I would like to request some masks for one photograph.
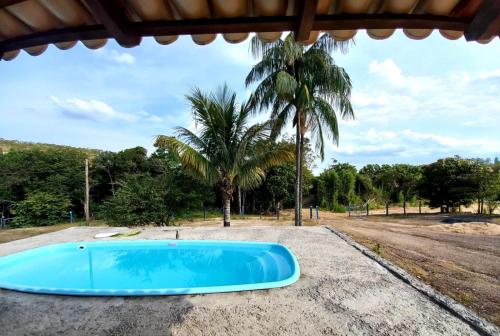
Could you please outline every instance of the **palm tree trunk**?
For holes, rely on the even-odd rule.
[[[229,227],[230,225],[231,209],[231,201],[233,190],[232,182],[230,178],[226,177],[224,177],[222,181],[221,192],[222,190],[223,208],[223,226],[225,227]]]
[[[304,157],[304,140],[305,136],[302,130],[301,134],[300,145],[300,168],[301,166],[300,178],[299,182],[300,186],[299,185],[300,191],[300,199],[299,203],[300,219],[301,226],[302,224],[302,218],[303,198],[303,181],[304,175],[303,177]]]
[[[240,217],[242,214],[242,200],[241,189],[239,185],[238,186],[237,188],[238,192],[238,211]]]
[[[301,201],[300,197],[301,181],[301,156],[300,147],[301,135],[299,125],[299,121],[298,123],[299,118],[297,118],[296,131],[296,154],[295,152],[296,158],[296,182],[295,205],[295,226],[301,226],[301,214],[300,201]]]
[[[223,198],[223,226],[225,227],[229,227],[230,225],[230,205],[231,201],[229,196],[228,198],[227,195],[224,195]]]

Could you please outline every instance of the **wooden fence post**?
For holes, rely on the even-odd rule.
[[[84,208],[86,224],[88,227],[90,224],[90,218],[89,199],[89,164],[88,159],[85,159],[85,201]]]

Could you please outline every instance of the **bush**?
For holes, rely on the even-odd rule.
[[[105,202],[104,209],[106,219],[110,224],[127,225],[143,225],[151,223],[163,224],[169,222],[169,210],[165,201],[165,189],[160,187],[161,183],[145,173],[144,175],[131,176],[109,201]]]
[[[149,174],[137,174],[127,176],[121,183],[122,185],[110,199],[103,204],[101,217],[113,225],[145,225],[149,224],[166,225],[173,225],[173,216],[177,217],[184,214],[189,218],[191,210],[203,208],[203,204],[210,189],[206,190],[201,183],[183,175],[183,171],[175,169],[158,176],[153,176]]]
[[[333,207],[333,211],[337,213],[343,213],[347,212],[347,207],[341,204],[334,204]]]
[[[29,195],[26,199],[16,204],[14,208],[15,217],[13,221],[13,227],[36,226],[45,226],[59,223],[67,219],[68,213],[68,209],[71,204],[69,199],[70,198],[45,192],[38,192]]]

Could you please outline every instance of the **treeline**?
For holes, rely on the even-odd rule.
[[[457,156],[441,159],[431,164],[419,166],[405,164],[383,165],[370,164],[357,171],[356,167],[346,163],[336,163],[322,173],[315,180],[315,196],[321,207],[340,212],[345,211],[349,205],[369,204],[372,208],[388,207],[393,204],[399,204],[406,209],[407,202],[414,206],[419,202],[426,204],[433,208],[440,208],[441,212],[456,212],[462,206],[468,207],[476,201],[478,205],[477,213],[493,213],[498,208],[500,199],[500,163],[496,157],[494,161],[479,159],[466,159]]]
[[[11,151],[30,150],[34,149],[38,149],[43,151],[46,150],[61,149],[74,150],[76,149],[86,154],[90,157],[93,157],[102,151],[97,149],[85,148],[77,148],[69,146],[51,144],[31,142],[22,141],[14,140],[9,140],[0,138],[0,154],[5,154]]]
[[[382,207],[392,204],[415,204],[420,201],[444,212],[452,212],[476,202],[480,213],[493,213],[500,203],[500,165],[497,159],[493,162],[486,160],[453,157],[439,160],[429,165],[417,166],[403,164],[387,165],[368,165],[359,170],[347,163],[335,163],[318,176],[313,176],[311,169],[314,159],[310,147],[307,143],[303,185],[304,205],[317,205],[326,210],[345,212],[348,206],[368,203],[372,207]],[[177,218],[221,214],[220,187],[207,185],[187,173],[175,157],[164,150],[159,149],[150,155],[141,146],[117,152],[99,152],[90,160],[90,180],[91,212],[93,217],[118,225],[141,225],[146,224],[169,225]],[[84,189],[84,161],[88,154],[81,150],[69,148],[50,149],[15,150],[0,156],[0,208],[2,216],[13,219],[13,226],[30,226],[49,225],[69,220],[69,210],[77,217],[83,217]],[[243,190],[237,187],[232,202],[234,213],[267,213],[294,206],[295,168],[291,162],[268,169],[264,183],[252,190]],[[277,144],[266,144],[293,149],[293,140],[284,140]]]

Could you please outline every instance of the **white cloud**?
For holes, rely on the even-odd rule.
[[[97,54],[101,55],[111,61],[121,64],[125,64],[130,65],[134,64],[136,60],[134,56],[133,55],[126,52],[119,52],[115,50],[108,51],[107,49],[103,48],[96,50]]]
[[[439,80],[430,77],[422,76],[405,76],[399,66],[391,59],[387,59],[380,62],[375,60],[370,63],[368,73],[375,75],[382,80],[382,84],[387,85],[392,88],[401,89],[416,94],[426,91],[432,90],[435,86],[439,85]]]
[[[158,116],[142,111],[136,114],[123,112],[118,111],[108,104],[98,100],[88,100],[77,98],[68,98],[64,99],[54,96],[49,96],[50,100],[54,103],[63,115],[71,118],[92,120],[97,121],[120,121],[130,123],[137,122],[143,120],[157,123],[163,120]]]
[[[500,83],[500,69],[496,69],[474,73],[462,72],[432,76],[407,76],[391,58],[380,61],[374,60],[369,64],[367,81],[369,84],[362,87],[355,87],[352,96],[352,100],[356,116],[360,123],[383,125],[387,126],[398,121],[415,122],[446,122],[453,121],[462,126],[473,126],[500,123],[500,106],[498,102],[498,83]]]
[[[422,133],[413,131],[406,129],[401,132],[407,139],[416,141],[418,143],[425,143],[437,145],[444,150],[464,150],[470,152],[474,152],[478,150],[488,153],[494,153],[500,151],[500,141],[492,139],[477,137],[472,138],[464,137],[459,138],[429,133]]]
[[[419,132],[409,129],[405,129],[401,131],[380,131],[374,128],[369,129],[356,135],[352,134],[346,137],[346,141],[339,146],[330,148],[333,152],[351,156],[403,157],[463,154],[473,156],[481,156],[481,153],[494,154],[500,152],[500,140],[478,137],[454,137],[426,132]]]
[[[132,55],[128,53],[124,52],[122,53],[112,50],[110,54],[111,54],[111,58],[118,63],[130,64],[128,65],[130,65],[135,63],[135,57]]]
[[[162,122],[163,120],[162,118],[156,115],[148,113],[149,112],[144,111],[140,111],[139,114],[142,117],[146,120],[157,123]]]

